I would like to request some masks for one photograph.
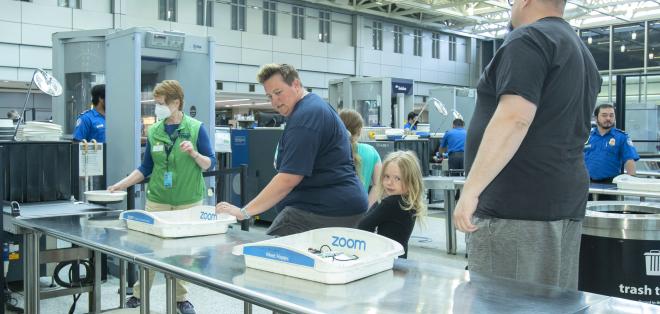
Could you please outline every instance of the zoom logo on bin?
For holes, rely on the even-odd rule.
[[[202,212],[201,211],[199,220],[210,220],[215,221],[213,220],[218,220],[218,216],[216,213]]]
[[[344,247],[358,250],[362,250],[365,251],[367,246],[367,242],[363,240],[353,239],[337,236],[332,236],[331,235],[332,239],[331,245],[333,246],[340,247]]]

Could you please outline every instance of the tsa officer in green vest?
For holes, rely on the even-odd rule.
[[[155,86],[153,93],[156,104],[155,113],[158,121],[149,128],[146,148],[142,165],[121,181],[109,187],[110,191],[122,190],[136,183],[143,181],[145,177],[150,177],[147,192],[146,211],[154,211],[179,210],[201,205],[205,192],[205,185],[201,171],[214,167],[216,161],[209,137],[201,122],[184,114],[182,110],[184,97],[183,90],[178,81],[172,80],[165,80]],[[195,313],[194,307],[187,299],[187,291],[182,281],[177,281],[176,295],[177,307],[180,313]],[[140,306],[139,287],[135,285],[134,290],[134,295],[127,300],[126,307],[133,308]],[[150,272],[149,279],[152,284],[154,272]]]

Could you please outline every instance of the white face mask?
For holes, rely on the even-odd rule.
[[[172,113],[171,112],[168,106],[159,104],[156,104],[155,109],[155,114],[158,120],[162,120],[166,119],[171,116]]]

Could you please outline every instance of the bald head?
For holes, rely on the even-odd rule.
[[[513,28],[517,28],[521,26],[533,23],[540,19],[547,17],[563,17],[564,9],[566,4],[566,0],[513,0],[511,11],[511,19],[510,23]]]

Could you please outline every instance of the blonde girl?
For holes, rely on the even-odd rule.
[[[416,219],[426,215],[427,208],[423,200],[424,192],[421,169],[417,156],[412,151],[397,151],[388,155],[384,162],[381,174],[375,188],[376,195],[379,202],[374,205],[367,214],[358,224],[359,229],[375,232],[401,243],[406,253],[401,258],[407,258],[408,242],[413,230]]]

